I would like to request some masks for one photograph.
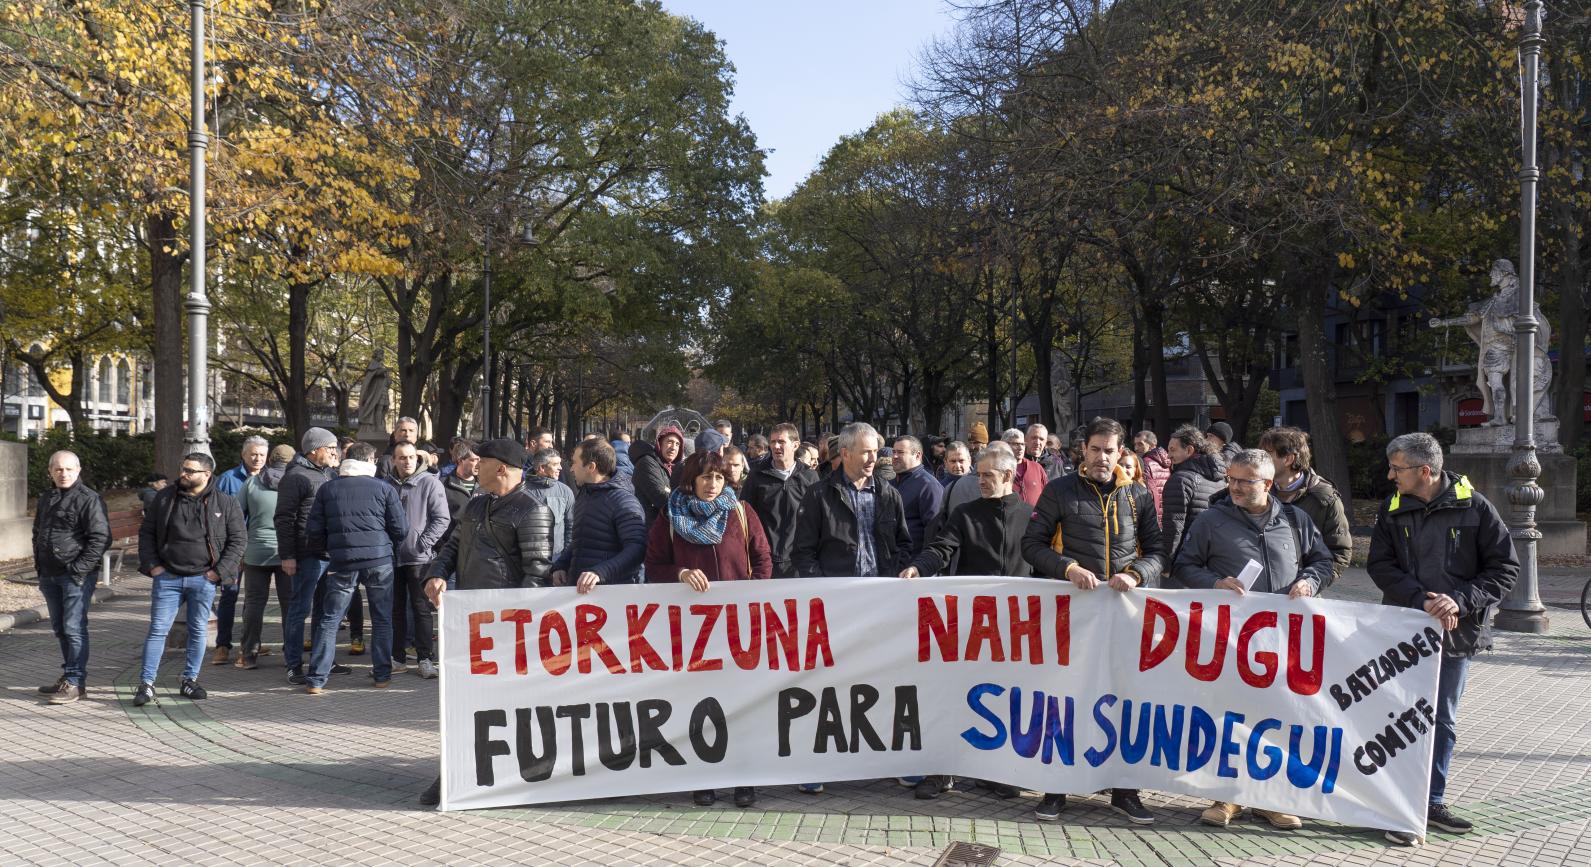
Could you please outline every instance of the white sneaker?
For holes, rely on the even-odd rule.
[[[431,660],[423,659],[418,662],[418,674],[424,679],[435,679],[438,675],[438,670],[435,664]]]

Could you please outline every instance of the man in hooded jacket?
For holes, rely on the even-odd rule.
[[[632,490],[642,507],[647,526],[666,505],[671,489],[671,476],[683,462],[685,437],[677,426],[669,425],[659,429],[654,443],[637,441],[630,444],[630,459],[634,467]],[[617,470],[617,455],[615,455],[615,473]]]

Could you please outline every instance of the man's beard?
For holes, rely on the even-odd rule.
[[[203,482],[192,477],[184,477],[178,481],[179,490],[189,494],[196,493],[201,490],[203,486]]]

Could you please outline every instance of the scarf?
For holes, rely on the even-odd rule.
[[[669,519],[675,534],[695,544],[704,545],[715,545],[721,542],[726,528],[729,515],[736,507],[738,500],[734,491],[726,486],[721,495],[713,501],[706,501],[677,489],[670,494],[667,506]]]

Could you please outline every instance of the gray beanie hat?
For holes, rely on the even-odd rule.
[[[301,440],[300,454],[307,454],[319,448],[326,446],[335,446],[338,438],[329,430],[319,427],[312,427],[306,431]]]

